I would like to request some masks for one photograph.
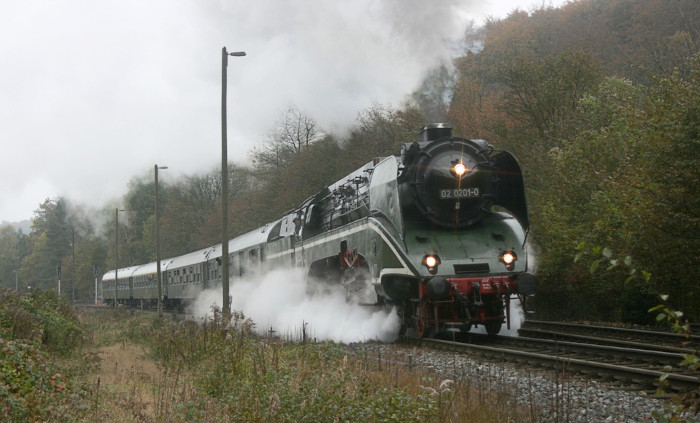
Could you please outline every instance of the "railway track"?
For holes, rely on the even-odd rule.
[[[559,371],[569,374],[578,373],[614,384],[627,389],[653,391],[662,386],[666,391],[680,392],[700,389],[700,381],[699,376],[686,373],[678,365],[682,359],[682,353],[650,350],[575,342],[542,339],[498,336],[490,339],[471,335],[469,343],[439,339],[420,339],[407,337],[403,340],[410,345],[419,345],[434,349],[482,357],[489,360],[506,361]],[[666,380],[666,387],[658,380],[662,377]]]
[[[638,346],[648,349],[653,349],[673,351],[685,353],[696,353],[700,348],[700,336],[694,335],[687,337],[683,335],[664,331],[633,329],[608,326],[579,324],[559,322],[552,322],[532,320],[526,320],[518,331],[521,336],[566,340],[586,340],[603,344],[615,344],[633,346]]]

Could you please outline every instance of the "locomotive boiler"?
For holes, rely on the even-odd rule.
[[[522,172],[516,159],[507,151],[497,151],[484,140],[453,137],[449,124],[435,124],[424,127],[417,141],[404,144],[400,155],[376,159],[310,197],[276,221],[229,241],[229,250],[233,279],[275,268],[293,266],[305,269],[309,279],[342,287],[348,300],[366,305],[398,307],[403,330],[413,330],[420,338],[447,331],[468,331],[474,326],[483,325],[489,334],[497,333],[504,322],[510,325],[510,302],[517,297],[522,301],[535,291],[535,278],[529,273],[526,240],[529,224]],[[220,266],[221,244],[185,256],[187,260],[172,258],[162,261],[163,291],[169,304],[182,305],[193,299],[199,289],[221,283]],[[113,270],[103,277],[105,301],[110,302],[109,291],[113,289],[115,301],[151,305],[156,297],[152,263],[119,271],[120,281],[115,285]]]

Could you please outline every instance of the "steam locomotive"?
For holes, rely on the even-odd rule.
[[[229,241],[231,275],[234,280],[271,269],[291,266],[305,269],[308,279],[342,287],[348,300],[366,305],[398,307],[403,330],[414,330],[419,337],[426,337],[449,331],[468,331],[474,326],[483,325],[489,334],[498,334],[503,323],[510,325],[510,300],[517,298],[523,301],[535,291],[536,279],[529,273],[526,241],[529,225],[522,173],[517,160],[507,151],[496,152],[485,140],[453,137],[450,124],[433,124],[423,128],[418,141],[404,144],[400,155],[376,159],[312,196],[277,220]],[[163,301],[166,307],[184,307],[203,289],[221,284],[221,248],[220,244],[161,262]],[[102,279],[102,299],[106,304],[123,303],[133,306],[151,307],[157,303],[156,262],[107,272]]]

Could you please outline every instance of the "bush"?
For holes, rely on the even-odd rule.
[[[39,350],[37,345],[28,344],[22,341],[0,339],[0,409],[3,416],[2,421],[18,422],[23,421],[41,421],[62,422],[74,421],[77,416],[85,411],[84,391],[72,384],[70,376],[64,374],[49,362],[45,353]]]
[[[34,290],[27,295],[8,290],[0,289],[0,336],[7,339],[23,340],[29,343],[40,342],[50,351],[66,355],[83,344],[83,332],[80,327],[76,313],[64,297],[60,297],[53,291]]]

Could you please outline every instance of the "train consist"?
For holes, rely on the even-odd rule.
[[[343,287],[348,300],[367,305],[398,307],[403,330],[414,330],[420,338],[447,331],[468,331],[474,326],[483,325],[489,334],[498,333],[504,321],[510,326],[510,300],[517,298],[522,301],[535,291],[535,278],[529,273],[526,240],[529,224],[521,169],[515,158],[506,151],[497,152],[486,141],[453,137],[449,124],[433,124],[422,129],[419,141],[404,144],[400,155],[376,159],[312,196],[277,220],[229,241],[232,280],[275,268],[298,267],[305,269],[309,279]],[[161,261],[163,302],[167,308],[185,307],[203,289],[220,285],[221,244]],[[156,262],[118,270],[115,290],[115,270],[108,272],[102,278],[103,303],[114,305],[115,301],[133,306],[152,307],[157,301]]]

